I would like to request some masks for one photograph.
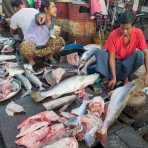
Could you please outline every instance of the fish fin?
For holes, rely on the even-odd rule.
[[[96,136],[98,140],[103,146],[105,148],[107,148],[108,144],[108,141],[107,130],[103,130],[103,129],[99,132],[97,132]]]
[[[29,90],[25,92],[21,97],[22,98],[23,98],[31,94],[31,91]]]
[[[33,100],[36,102],[39,102],[45,99],[46,98],[42,96],[40,91],[32,91],[31,95]]]

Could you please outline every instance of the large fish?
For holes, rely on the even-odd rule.
[[[101,136],[101,143],[104,145],[106,145],[107,139],[107,133],[108,129],[119,116],[120,114],[123,110],[127,104],[128,102],[128,93],[134,88],[134,84],[130,83],[127,84],[114,90],[113,94],[112,94],[110,102],[108,107],[107,112],[105,119],[103,123],[103,125],[98,135],[99,135],[99,139]]]
[[[50,145],[48,145],[42,148],[78,148],[79,147],[78,144],[77,140],[75,138],[69,137],[65,137],[67,138],[63,138],[56,142]]]
[[[25,76],[21,74],[19,74],[15,75],[16,78],[20,80],[27,91],[24,93],[22,97],[24,97],[30,94],[31,94],[32,86],[30,82]]]
[[[6,61],[9,60],[15,60],[16,58],[16,56],[14,55],[0,55],[0,62]]]
[[[70,93],[75,92],[80,89],[87,87],[87,86],[92,84],[95,83],[95,82],[99,76],[98,74],[91,74],[93,75],[89,75],[79,76],[81,75],[71,77],[67,79],[66,79],[57,85],[55,86],[51,89],[47,91],[36,92],[32,92],[32,98],[37,102],[39,102],[43,100],[48,97],[56,97],[54,96],[58,97],[62,96],[62,95]]]
[[[59,98],[55,100],[43,103],[43,106],[48,110],[52,110],[66,104],[70,102],[73,102],[76,98],[78,96],[74,95],[70,95],[72,96],[68,96],[60,98]]]
[[[42,85],[42,83],[37,76],[36,76],[31,72],[29,70],[25,70],[25,74],[30,81],[36,86],[39,87],[39,90],[43,90],[44,89]]]

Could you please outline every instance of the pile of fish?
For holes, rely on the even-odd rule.
[[[0,81],[0,101],[6,97],[12,92],[14,91],[11,82],[11,78],[15,77],[17,79],[22,82],[25,92],[22,96],[30,95],[34,101],[39,103],[43,106],[46,111],[37,114],[27,118],[23,122],[18,125],[19,134],[16,135],[16,139],[15,143],[18,145],[22,145],[28,148],[79,148],[78,141],[85,141],[86,145],[90,147],[95,144],[96,140],[100,141],[104,146],[107,144],[107,133],[109,128],[115,121],[128,103],[133,100],[131,98],[139,96],[139,94],[143,97],[148,94],[148,88],[144,88],[144,82],[141,78],[134,81],[123,86],[116,88],[113,92],[110,99],[109,103],[104,102],[104,99],[100,96],[95,96],[84,91],[91,85],[95,84],[99,78],[99,74],[87,74],[87,67],[91,64],[96,60],[93,54],[98,50],[99,46],[94,45],[85,46],[85,51],[81,56],[79,60],[77,58],[76,67],[69,64],[68,66],[63,64],[51,64],[46,63],[43,71],[44,73],[43,75],[39,75],[33,70],[32,66],[28,64],[20,65],[16,62],[17,58],[15,55],[0,55],[0,64],[2,65],[0,68],[0,77],[2,78]],[[9,116],[14,116],[14,113],[25,112],[24,108],[14,102],[10,102],[6,107],[6,111]],[[75,109],[72,104],[77,101],[82,102]],[[3,47],[4,52],[7,52],[7,46],[6,45],[4,49]],[[73,54],[67,59],[70,61]],[[6,40],[0,39],[0,42]],[[12,50],[9,49],[8,52]],[[75,63],[74,61],[71,63]]]
[[[26,90],[25,95],[24,93],[22,97],[23,97],[27,95],[31,94],[32,86],[32,84],[38,88],[40,89],[38,90],[42,90],[44,89],[42,85],[43,85],[39,78],[30,70],[26,68],[26,70],[23,66],[19,66],[16,62],[4,62],[0,64],[4,66],[0,67],[0,71],[3,72],[3,71],[8,74],[3,78],[9,77],[10,78],[16,77],[15,78],[22,82],[22,84]],[[4,73],[3,74],[4,76]]]
[[[98,79],[99,75],[97,74],[94,74],[90,75],[79,75],[68,78],[64,80],[57,85],[56,85],[52,88],[47,91],[33,92],[32,93],[32,97],[36,102],[40,102],[41,101],[48,97],[58,98],[59,97],[65,94],[67,94],[75,92],[80,89],[84,88],[92,84],[94,84],[97,79]]]
[[[1,51],[3,53],[10,53],[14,51],[14,48],[11,47],[13,46],[15,42],[13,38],[0,37],[0,41]]]
[[[28,118],[22,123],[17,128],[21,131],[17,136],[16,144],[25,146],[28,148],[41,148],[39,147],[51,148],[55,146],[60,147],[60,144],[63,145],[65,140],[68,141],[71,139],[73,143],[72,148],[78,147],[77,141],[85,141],[86,145],[90,147],[95,144],[96,140],[100,141],[104,146],[107,144],[107,132],[110,126],[116,121],[120,114],[127,104],[129,100],[128,94],[132,92],[135,87],[135,83],[129,83],[121,87],[116,88],[113,92],[111,99],[108,105],[106,105],[102,97],[98,96],[91,98],[84,96],[81,105],[73,110],[72,108],[70,112],[63,112],[61,111],[57,114],[52,111],[52,109],[58,108],[66,103],[73,101],[77,96],[75,95],[67,96],[59,98],[55,100],[43,103],[43,105],[46,109],[51,111],[43,112]],[[30,139],[29,141],[28,143],[28,139]]]
[[[123,110],[127,104],[128,102],[128,94],[134,89],[134,85],[131,83],[129,83],[121,87],[116,88],[113,93],[111,97],[110,102],[108,106],[107,112],[105,118],[105,119],[102,126],[100,131],[97,133],[99,134],[98,138],[104,146],[105,145],[107,144],[107,133],[109,128],[119,116],[120,114]]]
[[[51,111],[45,111],[33,116],[28,118],[17,127],[20,131],[20,133],[16,136],[17,140],[16,139],[16,144],[25,146],[28,148],[39,148],[44,145],[53,140],[55,140],[61,137],[65,134],[65,129],[63,124],[62,123],[58,123],[54,124],[53,123],[59,120],[60,117],[55,113]]]
[[[102,125],[102,121],[101,117],[100,117],[104,111],[103,105],[104,107],[104,103],[102,99],[103,98],[98,97],[94,99],[92,100],[94,101],[84,101],[87,102],[87,105],[92,104],[90,105],[97,103],[100,107],[100,109],[96,111],[98,112],[93,112],[89,111],[89,113],[85,114],[85,112],[87,108],[87,106],[83,107],[83,102],[82,105],[78,108],[76,109],[81,110],[83,110],[81,116],[78,116],[74,114],[67,112],[60,112],[58,116],[54,111],[47,111],[39,113],[33,116],[26,119],[22,123],[18,125],[17,129],[21,131],[20,132],[16,137],[17,138],[16,143],[18,145],[22,145],[28,148],[38,148],[43,147],[48,148],[56,146],[57,147],[63,146],[63,148],[78,148],[78,142],[76,141],[80,141],[85,140],[87,145],[91,145],[94,144],[95,140],[95,133],[100,129]],[[74,96],[70,96],[74,98],[76,97]],[[66,145],[69,143],[71,145]]]

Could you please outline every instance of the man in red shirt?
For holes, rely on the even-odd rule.
[[[103,48],[107,50],[98,50],[98,48],[95,52],[96,62],[96,68],[95,70],[110,80],[109,82],[109,86],[110,88],[114,88],[118,80],[123,80],[124,82],[128,82],[128,77],[142,65],[145,63],[146,72],[145,75],[145,84],[148,85],[148,52],[147,45],[145,40],[144,35],[141,29],[137,28],[132,25],[135,19],[134,20],[134,15],[129,11],[122,13],[119,17],[120,27],[112,31],[109,36]]]

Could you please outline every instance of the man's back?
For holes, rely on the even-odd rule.
[[[39,11],[33,8],[23,8],[21,9],[12,16],[10,24],[10,28],[14,30],[17,30],[15,29],[20,28],[22,31],[24,35],[28,29],[30,25],[33,20],[34,18],[35,20],[35,16],[38,12]]]

